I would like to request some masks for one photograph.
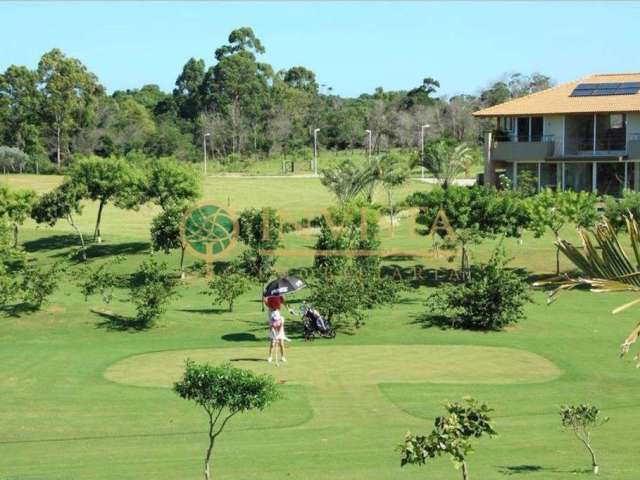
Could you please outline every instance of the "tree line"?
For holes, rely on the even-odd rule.
[[[302,65],[276,71],[260,58],[266,53],[264,45],[249,26],[231,31],[227,43],[213,51],[212,65],[205,59],[189,58],[177,78],[172,92],[164,92],[154,83],[109,94],[96,76],[79,60],[56,48],[43,54],[35,69],[12,64],[0,76],[0,167],[7,171],[29,171],[61,168],[77,156],[95,155],[105,157],[137,151],[152,156],[173,156],[187,162],[201,159],[203,144],[210,154],[223,161],[249,157],[259,158],[270,155],[310,155],[313,147],[313,131],[319,127],[318,142],[322,149],[340,150],[369,147],[366,130],[371,130],[371,149],[377,153],[392,148],[414,149],[418,146],[421,126],[430,124],[426,137],[445,137],[459,142],[478,143],[483,130],[491,127],[472,116],[472,111],[550,87],[549,77],[536,73],[531,75],[509,74],[476,95],[461,94],[448,98],[438,95],[439,82],[429,76],[411,90],[385,91],[381,86],[372,93],[350,98],[335,95],[330,86],[320,84],[314,72]]]

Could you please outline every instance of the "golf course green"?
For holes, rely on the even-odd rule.
[[[431,327],[425,320],[425,296],[443,283],[432,271],[458,268],[446,258],[387,258],[385,266],[409,276],[419,264],[427,271],[395,304],[367,311],[364,326],[340,331],[336,338],[305,342],[300,336],[300,319],[285,313],[290,342],[286,364],[267,364],[267,329],[258,285],[238,299],[231,313],[202,293],[207,279],[190,272],[166,312],[151,330],[118,329],[112,318],[134,312],[126,288],[116,290],[114,301],[105,306],[97,296],[85,300],[77,284],[81,263],[69,260],[70,273],[40,312],[3,308],[0,318],[0,480],[181,480],[201,478],[207,423],[203,410],[179,398],[171,389],[187,359],[231,365],[273,375],[283,396],[266,410],[235,416],[217,442],[213,465],[214,478],[222,480],[321,480],[458,479],[459,473],[444,456],[423,467],[401,467],[397,448],[407,431],[428,434],[446,402],[472,396],[492,407],[498,437],[478,440],[468,461],[473,480],[559,480],[592,478],[588,455],[571,433],[562,431],[558,409],[561,404],[591,402],[611,420],[594,432],[593,441],[601,463],[599,479],[636,480],[640,475],[635,459],[640,439],[640,372],[631,358],[618,359],[618,345],[637,321],[638,311],[631,309],[614,316],[610,310],[634,297],[629,294],[594,295],[583,291],[566,292],[554,305],[546,306],[546,292],[536,290],[521,322],[497,333]],[[300,197],[292,216],[316,212],[332,200],[317,179],[210,178],[206,179],[205,194],[215,204],[236,210],[251,206],[274,205],[281,194]],[[89,246],[89,261],[96,265],[120,254],[127,258],[116,267],[120,273],[131,274],[149,254],[148,227],[156,209],[144,206],[140,211],[121,211],[110,205],[104,211],[103,244]],[[64,222],[53,228],[26,223],[20,232],[21,247],[45,265],[67,258],[77,240]],[[536,239],[527,234],[521,242],[509,238],[503,242],[513,266],[525,268],[533,279],[554,269],[555,251],[550,236]],[[425,238],[406,234],[403,219],[394,233],[383,231],[384,246],[411,249],[424,248]],[[46,191],[60,181],[56,177],[4,176],[0,182]],[[279,272],[311,263],[314,257],[282,257],[276,266]],[[309,248],[314,238],[294,232],[285,235],[285,246]],[[89,233],[95,218],[95,204],[87,203],[78,223]],[[474,261],[487,258],[498,239],[473,248]],[[177,269],[179,253],[153,255]],[[304,289],[289,298],[293,308],[308,295]],[[413,180],[403,193],[427,186]],[[569,229],[563,235],[575,238]]]

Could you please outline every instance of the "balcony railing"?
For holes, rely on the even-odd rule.
[[[525,141],[516,139],[512,134],[506,141],[497,141],[492,152],[492,158],[496,161],[537,161],[542,160],[553,155],[555,148],[554,135],[546,135],[537,137],[537,141]]]

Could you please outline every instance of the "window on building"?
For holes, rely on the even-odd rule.
[[[593,173],[593,166],[592,162],[567,162],[564,166],[564,190],[583,191],[592,191],[593,185],[592,181]]]
[[[540,188],[542,189],[549,188],[553,190],[557,190],[558,184],[560,164],[541,163],[540,168]]]
[[[625,164],[622,162],[598,162],[596,165],[596,181],[597,193],[601,195],[608,195],[616,197],[620,197],[624,188],[625,174]]]
[[[536,193],[538,189],[538,163],[518,163],[517,168],[517,191],[519,191],[526,195],[531,195]]]
[[[542,141],[543,137],[543,117],[531,117],[531,133],[530,142],[538,142]]]
[[[596,139],[595,150],[600,152],[617,151],[624,151],[626,148],[626,131],[625,118],[624,114],[596,114]]]
[[[529,127],[530,125],[530,117],[517,117],[517,134],[518,142],[528,142],[530,133]]]

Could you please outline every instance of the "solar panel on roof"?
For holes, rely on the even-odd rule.
[[[578,84],[570,95],[572,97],[599,96],[622,95],[630,95],[637,94],[640,90],[640,82],[615,82],[613,83],[590,83]]]

